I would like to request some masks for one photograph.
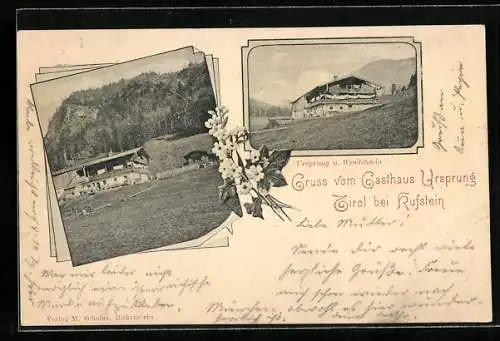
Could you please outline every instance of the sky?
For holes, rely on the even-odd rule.
[[[383,59],[404,59],[416,57],[414,48],[408,44],[402,43],[362,43],[357,44],[332,44],[310,45],[284,45],[262,46],[253,48],[248,55],[249,97],[271,104],[284,105],[295,99],[316,86],[332,79],[334,75],[341,77],[355,71],[373,61]]]
[[[159,73],[166,73],[180,70],[186,66],[191,62],[205,62],[205,57],[203,53],[194,53],[193,47],[186,47],[177,50],[114,65],[90,71],[83,72],[68,76],[33,84],[31,88],[43,135],[47,133],[48,126],[51,119],[62,102],[65,99],[75,91],[92,88],[97,88],[110,83],[118,81],[122,78],[126,79],[135,77],[141,73],[153,71]]]

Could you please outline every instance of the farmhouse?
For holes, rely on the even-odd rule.
[[[348,76],[341,78],[334,77],[332,81],[326,83],[318,86],[291,102],[292,118],[299,119],[330,116],[336,113],[361,111],[379,104],[379,98],[383,91],[383,86],[374,83],[355,76]]]
[[[213,163],[217,161],[217,157],[212,153],[210,153],[206,151],[195,150],[190,152],[184,156],[185,161],[184,165],[198,164],[203,165],[208,164],[206,165]]]
[[[92,160],[76,166],[69,167],[53,173],[53,179],[57,195],[59,199],[75,197],[85,194],[91,194],[121,186],[137,183],[142,183],[150,180],[148,169],[150,157],[142,146],[137,148],[115,154],[109,153],[107,157]]]

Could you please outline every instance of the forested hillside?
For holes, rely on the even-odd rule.
[[[283,116],[287,116],[291,115],[291,111],[289,107],[278,106],[270,104],[251,98],[249,100],[249,109],[250,117],[268,117]]]
[[[203,123],[209,118],[208,110],[213,110],[216,104],[206,64],[192,64],[177,72],[160,74],[153,72],[143,73],[131,79],[124,79],[98,88],[76,91],[63,101],[50,121],[45,141],[49,161],[52,171],[58,170],[103,154],[109,151],[118,152],[140,146],[152,138],[168,134],[174,134],[180,136],[188,136],[207,131]]]

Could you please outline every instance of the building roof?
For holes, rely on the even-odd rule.
[[[133,149],[118,153],[109,156],[88,161],[84,163],[77,165],[65,168],[58,171],[52,173],[53,176],[62,174],[70,171],[97,164],[108,161],[114,159],[126,156],[135,154],[141,151],[149,158],[149,156],[143,147],[138,147]]]
[[[352,75],[348,75],[331,81],[326,82],[317,86],[303,94],[296,99],[290,102],[292,104],[298,101],[299,99],[308,94],[319,88],[323,87],[327,85],[330,86],[335,85],[339,83],[341,83],[347,80],[352,78],[357,79],[361,81],[377,88],[382,88],[382,86],[373,82],[364,79],[357,76]]]

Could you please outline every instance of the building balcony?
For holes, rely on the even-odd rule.
[[[88,177],[88,182],[90,182],[102,180],[111,177],[119,176],[125,174],[133,173],[144,174],[149,174],[149,171],[145,168],[137,168],[131,167],[129,168],[125,168],[114,170],[104,172],[104,173],[91,176]]]
[[[308,109],[322,105],[339,104],[351,105],[354,104],[358,105],[365,104],[379,104],[380,102],[378,97],[373,97],[375,98],[351,98],[339,99],[341,98],[333,99],[321,99],[311,103],[305,106],[305,109]]]

